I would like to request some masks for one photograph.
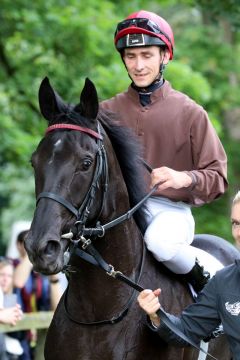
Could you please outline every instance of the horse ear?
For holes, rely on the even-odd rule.
[[[76,106],[75,111],[79,112],[80,114],[88,119],[96,119],[98,113],[99,105],[97,92],[95,86],[91,80],[87,78],[85,80],[85,84],[81,93],[80,98],[80,104]]]
[[[67,107],[61,98],[57,93],[52,87],[47,76],[42,81],[40,85],[39,92],[39,104],[42,115],[50,122],[55,118],[55,116],[61,113],[66,112],[67,108]]]

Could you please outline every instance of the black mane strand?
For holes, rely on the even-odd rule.
[[[132,131],[132,130],[119,124],[114,113],[101,109],[98,115],[98,119],[104,128],[111,141],[114,150],[120,166],[128,191],[131,207],[135,206],[140,201],[141,201],[146,194],[146,187],[143,175],[144,166],[141,160],[142,151],[140,143]],[[144,233],[147,227],[145,211],[146,209],[144,203],[135,214],[134,217],[142,233]]]
[[[69,124],[78,125],[86,127],[89,127],[89,119],[87,119],[83,116],[82,116],[77,112],[75,110],[75,106],[70,104],[66,105],[66,110],[56,115],[49,123],[49,125],[59,124],[60,123]]]

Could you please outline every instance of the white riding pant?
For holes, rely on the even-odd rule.
[[[182,202],[175,202],[163,197],[152,197],[147,200],[147,208],[148,226],[144,236],[144,238],[147,248],[152,252],[154,257],[172,271],[177,274],[186,274],[191,271],[197,258],[201,266],[213,276],[217,270],[221,269],[223,266],[217,259],[208,253],[191,245],[194,237],[195,223],[192,215],[191,208],[189,205]]]

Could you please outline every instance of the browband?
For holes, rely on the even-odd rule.
[[[62,124],[56,124],[49,126],[46,130],[45,134],[46,134],[52,131],[59,129],[66,129],[80,131],[88,134],[89,135],[101,140],[103,139],[101,135],[93,130],[88,128],[83,127],[76,125],[70,124],[66,124],[60,123]]]

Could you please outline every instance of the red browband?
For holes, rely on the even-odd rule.
[[[93,130],[88,128],[82,127],[77,125],[69,124],[64,124],[60,123],[62,124],[56,124],[49,126],[46,130],[46,134],[52,131],[59,129],[67,129],[80,131],[88,134],[89,135],[101,140],[103,139],[101,135]]]

